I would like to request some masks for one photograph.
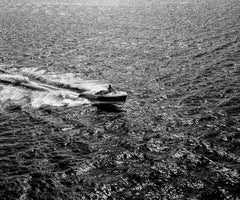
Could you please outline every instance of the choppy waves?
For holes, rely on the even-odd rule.
[[[240,176],[239,171],[240,118],[239,113],[240,75],[239,71],[240,45],[239,0],[167,1],[136,1],[132,4],[117,2],[115,6],[97,5],[91,6],[78,4],[74,1],[49,3],[41,0],[33,3],[23,0],[19,0],[17,4],[1,1],[0,64],[16,74],[34,72],[51,79],[75,82],[78,78],[85,87],[105,87],[102,83],[90,82],[84,80],[108,80],[118,89],[128,91],[129,97],[121,112],[106,112],[81,102],[76,106],[62,106],[66,100],[76,102],[67,96],[59,98],[59,93],[47,93],[29,90],[5,84],[1,85],[1,102],[3,106],[0,112],[0,195],[5,199],[164,199],[239,199]]]

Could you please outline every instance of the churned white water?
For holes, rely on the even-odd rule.
[[[1,85],[0,92],[0,102],[1,108],[6,108],[11,105],[20,106],[30,106],[34,108],[39,108],[46,105],[51,106],[64,106],[68,107],[91,103],[87,99],[78,97],[80,93],[73,91],[63,88],[54,86],[48,83],[50,81],[55,83],[59,83],[70,86],[68,88],[79,88],[80,90],[95,91],[106,90],[108,85],[108,84],[102,81],[94,80],[85,80],[80,78],[78,74],[69,73],[65,74],[61,74],[47,73],[44,71],[37,71],[33,69],[23,69],[21,72],[11,71],[11,75],[6,73],[0,74],[0,83],[2,80],[4,84]],[[44,80],[46,80],[47,84],[42,84],[38,82],[29,80],[28,76],[40,77]],[[25,87],[25,83],[29,85],[31,87]]]

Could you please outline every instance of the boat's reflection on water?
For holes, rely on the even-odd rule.
[[[112,104],[94,104],[92,105],[98,109],[98,110],[108,112],[124,112],[123,108],[120,106]]]

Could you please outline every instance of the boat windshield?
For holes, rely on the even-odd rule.
[[[102,90],[95,93],[97,95],[103,95],[109,93],[109,91],[107,90]]]

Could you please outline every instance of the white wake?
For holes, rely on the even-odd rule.
[[[81,91],[95,91],[106,90],[109,84],[103,81],[91,80],[85,80],[80,77],[80,74],[68,73],[64,74],[48,73],[43,70],[36,70],[32,68],[26,68],[16,72],[14,69],[10,70],[2,69],[2,74],[0,71],[0,108],[3,109],[13,106],[30,106],[34,108],[39,108],[46,105],[53,106],[64,106],[68,107],[77,106],[85,104],[90,104],[90,102],[86,99],[78,97]]]

